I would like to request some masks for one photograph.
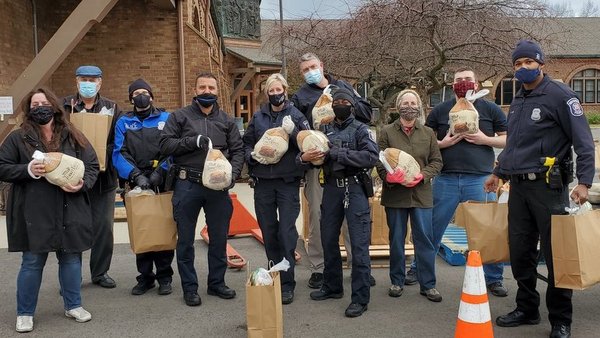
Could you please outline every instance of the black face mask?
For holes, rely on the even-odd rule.
[[[351,114],[353,111],[353,106],[349,105],[336,105],[332,107],[335,115],[337,119],[341,121],[345,121]]]
[[[217,100],[217,95],[210,93],[204,93],[200,95],[198,95],[194,98],[198,104],[205,108],[207,108],[213,105]]]
[[[151,96],[149,95],[144,94],[140,94],[132,98],[134,106],[139,110],[146,110],[150,107],[151,103]]]
[[[40,125],[45,125],[49,123],[52,119],[54,115],[55,112],[53,108],[49,106],[37,106],[39,107],[32,108],[30,109],[29,114],[29,115],[33,121]]]
[[[279,93],[281,94],[268,95],[269,101],[273,106],[279,106],[284,103],[285,99],[285,93]]]

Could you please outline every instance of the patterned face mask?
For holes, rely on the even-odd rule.
[[[475,83],[470,81],[462,81],[453,84],[453,90],[457,98],[464,98],[469,90],[475,90]]]

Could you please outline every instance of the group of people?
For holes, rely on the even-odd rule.
[[[141,295],[159,284],[158,294],[171,294],[172,261],[175,254],[186,305],[201,305],[195,268],[194,235],[200,209],[204,209],[209,235],[207,293],[229,300],[237,293],[225,284],[227,234],[233,209],[229,193],[246,162],[254,191],[256,216],[264,238],[267,261],[279,262],[286,257],[291,267],[281,274],[282,303],[292,304],[296,285],[295,254],[298,238],[295,223],[300,211],[300,188],[303,183],[309,211],[307,255],[312,273],[308,281],[311,299],[317,301],[344,298],[339,235],[344,232],[352,268],[351,301],[344,314],[349,317],[361,316],[368,308],[372,279],[369,251],[371,224],[369,198],[373,193],[371,171],[374,167],[383,182],[381,201],[390,231],[390,297],[401,297],[405,286],[419,283],[419,293],[434,303],[443,299],[436,287],[435,258],[446,228],[460,202],[471,200],[494,200],[499,178],[512,182],[509,203],[509,229],[512,271],[518,285],[516,310],[495,320],[500,327],[539,323],[539,295],[536,290],[536,245],[539,237],[549,272],[547,298],[552,337],[570,337],[572,291],[554,287],[550,230],[550,215],[562,213],[568,202],[569,169],[573,147],[577,155],[577,184],[570,197],[579,203],[585,202],[594,175],[593,140],[575,92],[543,73],[544,59],[542,50],[534,41],[522,40],[516,46],[511,57],[516,77],[523,85],[509,109],[508,118],[496,104],[481,98],[472,102],[480,115],[477,134],[450,134],[449,112],[457,100],[480,88],[473,69],[457,68],[453,82],[454,98],[436,106],[427,117],[419,93],[408,88],[398,94],[395,107],[399,117],[379,130],[376,138],[367,125],[371,118],[371,106],[347,83],[324,73],[324,64],[311,52],[300,57],[300,71],[306,83],[289,99],[287,80],[280,74],[273,74],[263,83],[266,102],[250,121],[242,139],[234,120],[219,107],[217,79],[210,73],[200,73],[195,80],[195,95],[191,104],[170,114],[156,108],[151,86],[141,78],[131,83],[128,95],[134,109],[122,114],[114,103],[98,94],[103,79],[99,67],[83,66],[76,71],[78,94],[64,99],[62,104],[47,88],[35,89],[23,102],[25,117],[21,128],[11,133],[0,147],[0,180],[13,183],[7,218],[9,250],[24,252],[17,284],[17,332],[31,332],[43,268],[49,252],[56,252],[59,263],[59,277],[66,315],[84,323],[92,318],[81,306],[81,252],[91,248],[92,281],[104,287],[115,287],[115,281],[107,275],[112,251],[112,217],[117,180],[146,189],[173,190],[173,212],[178,234],[176,250],[137,254],[136,260],[139,276],[131,294]],[[85,176],[76,186],[57,187],[40,178],[45,174],[44,164],[30,158],[34,150],[62,152],[81,159],[85,165]],[[69,122],[69,114],[80,112],[106,113],[115,116],[108,140],[106,169],[100,173],[97,157],[86,137]],[[295,138],[299,131],[314,129],[312,111],[326,86],[332,86],[334,121],[317,127],[327,136],[329,151],[301,150]],[[231,186],[218,192],[202,185],[202,170],[210,146],[221,151],[232,165]],[[270,164],[253,149],[267,130],[281,126],[290,134],[288,149],[278,163]],[[420,166],[420,172],[409,178],[401,168],[389,172],[378,160],[379,151],[394,147],[410,154]],[[486,284],[493,295],[503,297],[509,293],[503,284],[503,264],[484,265]],[[540,157],[558,157],[563,175],[562,186],[548,186]],[[409,218],[416,257],[407,272],[404,245]],[[505,148],[495,164],[494,148]],[[48,202],[39,207],[39,198]],[[29,212],[35,204],[36,214]]]

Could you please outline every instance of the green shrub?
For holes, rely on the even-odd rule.
[[[600,124],[600,113],[596,112],[590,112],[592,113],[587,113],[586,116],[589,124]]]

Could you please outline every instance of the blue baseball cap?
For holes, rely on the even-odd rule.
[[[98,77],[102,77],[102,72],[100,68],[96,66],[89,65],[85,65],[77,68],[75,76],[79,76]]]

